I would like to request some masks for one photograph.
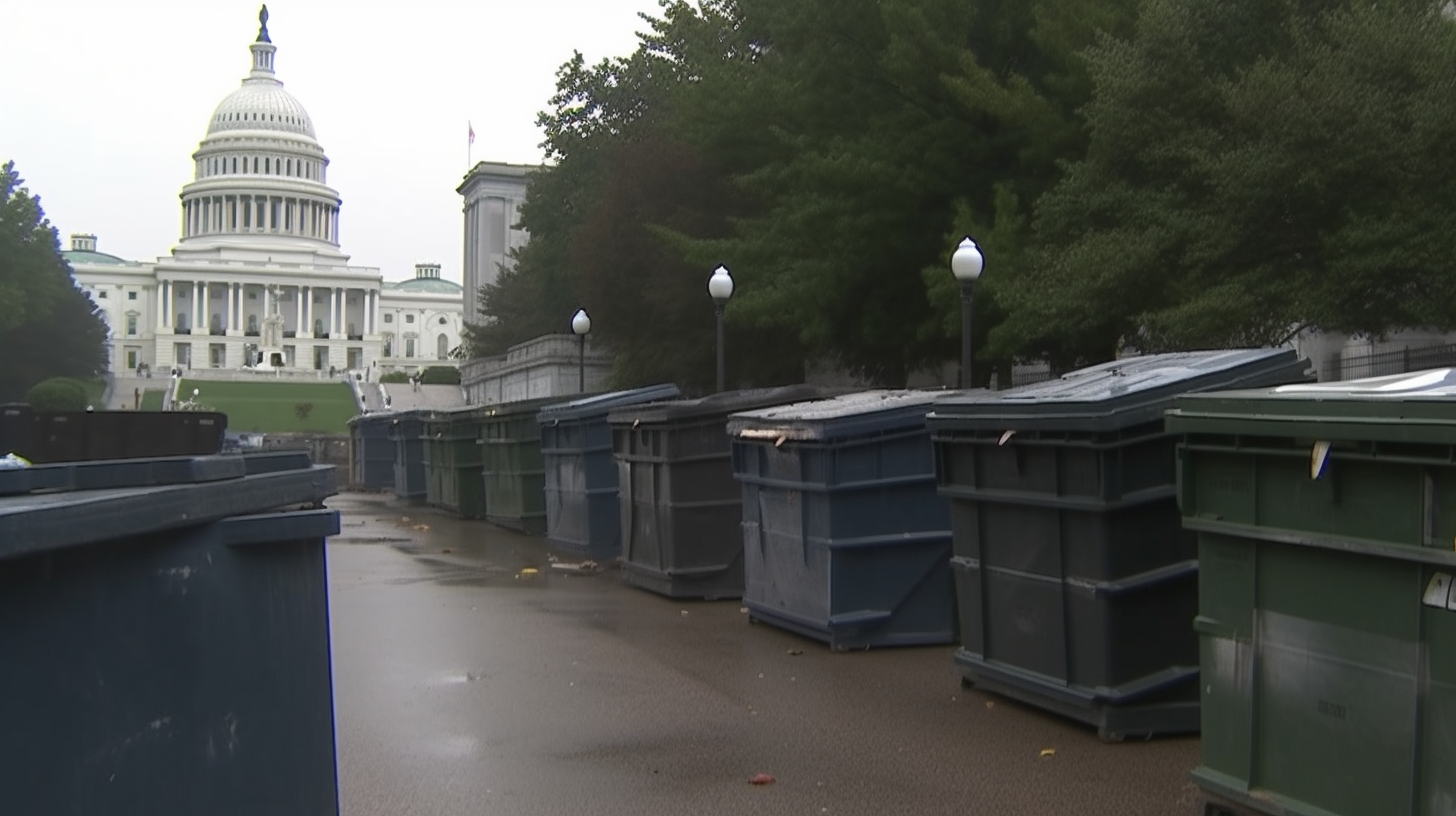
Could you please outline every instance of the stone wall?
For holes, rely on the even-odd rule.
[[[462,388],[469,404],[488,405],[542,398],[561,397],[566,400],[580,394],[579,341],[575,335],[545,335],[510,348],[505,355],[468,361],[461,366]],[[605,390],[611,371],[611,355],[587,339],[585,355],[585,393],[593,393]]]

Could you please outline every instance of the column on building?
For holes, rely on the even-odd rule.
[[[296,336],[302,335],[304,328],[304,297],[305,287],[300,285],[295,287],[296,308],[295,309],[295,326]]]
[[[313,292],[315,287],[309,286],[304,288],[304,325],[312,337],[313,335]]]
[[[211,283],[208,279],[200,282],[201,292],[201,296],[199,304],[200,318],[198,324],[200,329],[205,333],[210,334],[211,324],[210,316],[211,314]]]

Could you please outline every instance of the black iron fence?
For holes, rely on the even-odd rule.
[[[1434,368],[1456,367],[1456,344],[1419,348],[1408,348],[1353,357],[1343,357],[1332,355],[1326,360],[1319,373],[1319,379],[1323,381],[1340,381],[1398,374]]]

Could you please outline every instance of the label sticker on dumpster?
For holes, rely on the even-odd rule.
[[[1326,466],[1328,462],[1328,456],[1330,448],[1330,442],[1326,441],[1316,441],[1311,452],[1311,458],[1310,479],[1315,480],[1320,479],[1324,474]]]
[[[1444,573],[1436,573],[1432,577],[1426,589],[1423,600],[1424,605],[1440,608],[1456,608],[1456,600],[1451,597],[1452,576]]]

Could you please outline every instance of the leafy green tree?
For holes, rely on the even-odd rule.
[[[13,351],[0,359],[0,400],[20,399],[32,385],[56,376],[92,379],[106,368],[107,327],[93,301],[73,283],[71,271],[60,252],[59,237],[44,215],[39,198],[29,194],[11,161],[0,167],[0,347]]]
[[[423,369],[420,374],[420,384],[435,385],[458,385],[460,381],[460,372],[457,367],[449,366],[430,366]]]
[[[1450,150],[1456,123],[1448,114],[1450,77],[1456,74],[1456,27],[1437,2],[1394,0],[1377,4],[1242,0],[1147,0],[1133,36],[1102,41],[1089,55],[1096,91],[1086,114],[1091,136],[1086,155],[1036,207],[1034,269],[1004,298],[1011,315],[994,337],[997,347],[1045,353],[1067,364],[1107,359],[1124,346],[1150,351],[1280,343],[1301,327],[1376,334],[1404,326],[1452,327],[1456,322],[1456,192],[1444,181],[1456,167]]]
[[[1084,0],[1055,2],[934,0],[812,0],[789,4],[768,0],[704,4],[703,18],[726,20],[720,36],[700,42],[694,64],[701,74],[681,98],[678,122],[686,139],[723,163],[756,204],[729,241],[702,241],[693,249],[701,260],[714,255],[734,259],[743,284],[729,315],[757,327],[793,327],[814,355],[833,358],[875,381],[901,385],[910,368],[956,356],[959,300],[946,260],[962,234],[974,233],[993,257],[978,305],[982,328],[998,315],[998,283],[1018,274],[1032,200],[1057,180],[1060,162],[1078,156],[1084,142],[1075,113],[1091,88],[1075,51],[1091,43],[1099,30],[1124,26],[1132,19],[1133,0]]]
[[[54,377],[38,383],[26,391],[25,400],[36,412],[66,412],[83,411],[87,408],[89,397],[85,385],[74,378],[62,377]]]

